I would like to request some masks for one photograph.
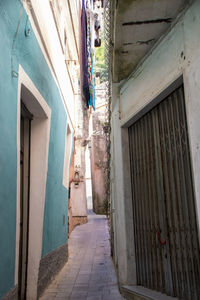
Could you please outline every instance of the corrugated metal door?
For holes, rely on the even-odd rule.
[[[187,128],[183,86],[181,86],[154,108],[129,128],[129,139],[131,163],[131,173],[133,200],[133,210],[135,241],[135,246],[137,273],[137,284],[186,300],[200,300],[200,256],[192,178],[188,137]]]

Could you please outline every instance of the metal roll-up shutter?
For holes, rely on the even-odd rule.
[[[194,196],[192,177],[188,136],[183,85],[182,85],[150,111],[141,118],[129,128],[129,138],[133,207],[133,213],[135,240],[135,248],[137,275],[137,284],[173,296],[186,300],[200,300],[200,256]]]

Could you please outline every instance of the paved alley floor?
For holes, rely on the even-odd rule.
[[[116,300],[123,299],[119,292],[114,267],[110,255],[110,250],[108,226],[106,217],[97,215],[91,212],[88,217],[88,223],[80,226],[77,226],[71,234],[69,241],[69,257],[68,261],[61,271],[47,289],[40,299],[41,300],[47,300],[58,299],[62,300],[67,299],[86,300]]]

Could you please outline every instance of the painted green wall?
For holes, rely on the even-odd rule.
[[[16,73],[20,64],[31,79],[52,110],[47,180],[43,234],[43,246],[42,255],[44,255],[66,242],[67,238],[67,222],[68,192],[62,184],[64,159],[66,126],[67,118],[58,88],[53,78],[32,29],[29,37],[25,37],[25,29],[27,25],[27,15],[19,0],[0,0],[0,108],[0,235],[1,239],[0,246],[0,298],[14,287],[15,255],[16,221],[16,189],[17,167],[17,137],[16,133],[17,111],[17,98],[18,78],[11,75],[13,69]]]

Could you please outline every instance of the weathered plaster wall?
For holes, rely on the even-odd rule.
[[[67,203],[68,193],[67,189],[63,187],[63,167],[67,116],[58,87],[45,59],[34,33],[28,21],[27,15],[20,1],[14,0],[0,1],[0,37],[1,41],[0,50],[0,129],[0,159],[1,163],[0,170],[0,230],[1,234],[0,253],[0,298],[14,287],[15,263],[16,219],[16,189],[17,167],[17,105],[18,83],[17,73],[20,64],[31,79],[51,109],[52,113],[51,117],[50,140],[49,147],[48,170],[46,186],[46,193],[43,234],[43,244],[42,257],[67,242]],[[30,35],[26,37],[25,32],[27,24],[30,26]],[[11,75],[14,70],[14,76]]]
[[[199,168],[200,156],[200,149],[199,145],[200,137],[200,120],[199,116],[200,108],[200,104],[199,100],[200,94],[200,38],[199,34],[200,22],[200,1],[195,1],[172,29],[160,42],[157,46],[141,65],[123,85],[120,89],[119,93],[113,95],[113,101],[112,124],[115,130],[111,133],[114,144],[112,152],[112,164],[113,168],[112,177],[112,192],[114,203],[115,233],[116,243],[115,248],[121,284],[135,284],[135,275],[130,280],[130,275],[133,269],[132,264],[134,261],[134,253],[129,253],[128,241],[134,238],[133,230],[128,226],[129,212],[131,209],[131,199],[128,200],[126,191],[130,189],[130,174],[129,170],[125,168],[126,164],[124,160],[128,155],[128,140],[121,140],[127,133],[127,128],[134,116],[149,104],[178,78],[183,75],[183,79],[185,91],[185,96],[186,106],[192,162],[198,221],[200,227],[200,172]],[[120,169],[123,170],[122,177],[119,175]]]
[[[91,137],[91,147],[90,151],[91,155],[91,165],[92,185],[92,189],[93,209],[95,213],[100,214],[107,214],[108,205],[107,192],[108,179],[107,176],[107,157],[106,138],[104,130],[105,122],[105,111],[97,111],[93,113],[92,117],[93,129],[93,133]]]
[[[121,130],[119,119],[119,103],[120,99],[117,93],[118,89],[116,87],[114,96],[116,101],[112,111],[112,118],[111,122],[112,128],[111,137],[112,149],[111,147],[112,154],[111,171],[111,188],[112,206],[111,210],[112,218],[112,228],[114,231],[114,259],[118,274],[120,284],[136,284],[136,278],[134,273],[135,269],[134,250],[134,241],[132,213],[132,202],[130,182],[130,177],[125,174],[129,171],[129,159],[127,133]]]
[[[108,198],[108,171],[107,138],[107,120],[108,116],[107,105],[106,82],[96,85],[95,90],[95,94],[96,110],[92,114],[92,127],[91,142],[90,153],[91,165],[92,193],[93,209],[95,213],[100,214],[108,214],[108,205],[109,207]]]

